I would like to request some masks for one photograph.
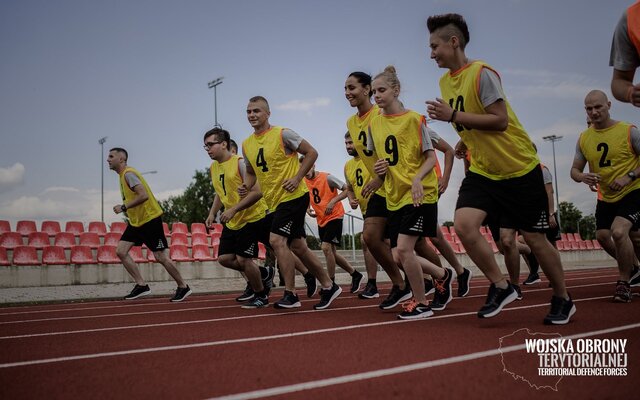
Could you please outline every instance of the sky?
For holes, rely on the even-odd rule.
[[[106,166],[107,149],[124,146],[129,152],[129,164],[142,172],[158,171],[144,176],[158,199],[182,193],[197,170],[207,168],[211,161],[202,147],[202,135],[214,125],[214,92],[206,84],[217,77],[225,77],[217,89],[217,120],[240,143],[253,132],[246,119],[247,99],[260,94],[271,103],[271,123],[294,129],[320,152],[315,168],[343,177],[342,168],[347,159],[343,139],[347,118],[355,112],[344,98],[344,81],[351,72],[359,70],[375,74],[394,64],[403,88],[400,97],[406,107],[425,113],[425,101],[439,96],[438,78],[444,73],[429,57],[426,17],[454,11],[466,17],[471,36],[466,55],[489,62],[500,74],[507,98],[538,149],[541,161],[553,170],[552,144],[541,139],[547,135],[564,136],[555,146],[560,201],[571,201],[586,215],[595,211],[595,196],[584,186],[568,178],[578,136],[585,127],[584,96],[594,88],[610,93],[611,68],[608,64],[613,29],[630,0],[612,0],[605,2],[531,0],[456,1],[438,0],[359,1],[255,0],[208,1],[1,0],[0,9],[0,219],[16,220],[78,220],[86,222],[101,219],[101,193],[104,193],[104,221],[119,221],[111,208],[120,201],[117,175]],[[439,221],[452,220],[464,166],[457,160],[449,188],[439,201]],[[613,119],[640,123],[640,111],[611,97]],[[450,125],[439,121],[431,125],[452,146],[459,140]],[[97,140],[107,137],[103,150]]]

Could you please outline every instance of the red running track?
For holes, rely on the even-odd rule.
[[[611,303],[617,273],[613,268],[566,272],[567,284],[579,310],[567,326],[543,326],[551,292],[546,282],[523,288],[524,300],[510,304],[495,318],[480,321],[475,314],[484,301],[488,283],[484,278],[473,279],[471,293],[465,298],[455,298],[444,311],[422,321],[397,321],[398,310],[382,312],[377,306],[380,300],[361,300],[345,291],[327,311],[312,311],[317,299],[303,299],[303,308],[293,311],[240,309],[232,295],[211,295],[193,296],[183,303],[170,303],[164,298],[151,298],[135,302],[111,301],[0,308],[0,395],[1,399],[34,398],[125,398],[148,399],[168,398],[195,399],[211,398],[346,399],[409,399],[437,397],[474,399],[491,398],[605,399],[635,397],[640,373],[640,318],[639,299],[630,304]],[[625,376],[573,376],[557,377],[539,376],[539,355],[527,353],[523,346],[527,328],[530,334],[558,334],[570,339],[627,339],[625,351],[628,362]],[[386,284],[381,292],[384,297],[390,288]]]

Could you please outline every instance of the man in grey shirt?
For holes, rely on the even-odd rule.
[[[640,107],[640,84],[633,85],[633,80],[636,70],[640,65],[640,30],[637,23],[632,23],[640,18],[640,3],[636,3],[625,10],[615,29],[612,44],[609,64],[614,67],[611,85],[612,93],[617,100]],[[628,21],[632,21],[631,25]]]

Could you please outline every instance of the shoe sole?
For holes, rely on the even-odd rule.
[[[470,285],[473,274],[471,270],[467,270],[469,271],[469,276],[467,280],[466,288],[467,288],[465,292],[463,293],[462,294],[459,290],[458,293],[458,297],[466,297],[470,291]]]
[[[251,309],[268,308],[269,306],[269,304],[268,303],[261,306],[247,305],[242,305],[241,308],[244,309]]]
[[[517,296],[517,292],[514,290],[498,307],[497,309],[487,314],[479,314],[478,312],[478,317],[481,318],[490,318],[499,314],[502,309],[507,305],[512,302],[516,300]]]
[[[397,318],[401,320],[409,320],[424,319],[434,315],[433,311],[429,311],[417,315],[407,316],[398,315]]]
[[[134,297],[126,297],[123,299],[127,300],[131,300],[138,299],[138,298],[146,296],[151,294],[151,290],[149,290],[144,292],[143,292],[139,294]]]
[[[435,288],[430,289],[429,291],[425,292],[425,296],[431,295],[431,294],[435,293]]]
[[[408,293],[403,296],[395,303],[391,305],[385,306],[383,307],[381,303],[380,307],[381,309],[385,310],[389,310],[394,308],[399,304],[412,298],[413,294],[412,295],[412,291],[408,291],[410,292]]]
[[[338,290],[335,291],[329,300],[326,305],[322,306],[314,306],[314,309],[317,310],[323,310],[329,307],[333,301],[334,300],[342,293],[342,288],[338,286]]]
[[[576,309],[575,305],[573,305],[570,311],[568,316],[565,320],[553,321],[552,321],[545,319],[544,322],[545,325],[562,325],[566,324],[570,322],[570,318],[575,314],[576,310]]]
[[[178,299],[172,299],[169,301],[174,302],[179,302],[183,301],[192,294],[192,290],[190,289],[182,298]]]
[[[366,295],[362,293],[357,296],[361,299],[372,299],[377,298],[379,297],[379,293],[377,293],[370,295]]]
[[[245,298],[239,297],[234,300],[237,302],[244,302],[252,300],[255,298],[255,295],[253,295]]]
[[[615,303],[631,303],[631,298],[627,299],[620,297],[614,296],[613,301]]]
[[[354,294],[357,293],[361,290],[363,282],[363,279],[361,278],[356,289],[354,291],[353,288],[353,284],[351,289],[350,291]]]
[[[533,281],[528,282],[530,281],[527,281],[523,282],[524,285],[531,285],[541,282],[541,279],[539,278]]]
[[[274,303],[274,308],[279,309],[290,309],[297,308],[301,307],[301,303],[299,301],[290,305],[284,305],[280,303]]]
[[[310,298],[314,297],[318,292],[318,289],[319,285],[317,280],[316,279],[315,290],[314,289],[313,293],[310,294],[308,290],[307,293],[307,297]],[[305,284],[306,286],[306,281]]]

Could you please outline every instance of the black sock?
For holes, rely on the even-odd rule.
[[[376,279],[368,279],[368,284],[376,285]]]
[[[303,275],[304,277],[308,279],[315,278],[315,276],[308,271],[308,272]]]
[[[533,274],[537,274],[539,269],[539,264],[537,259],[533,253],[533,251],[526,256],[528,261],[529,261],[530,273]]]

